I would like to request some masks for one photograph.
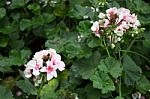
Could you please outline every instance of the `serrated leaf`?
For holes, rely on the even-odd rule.
[[[21,31],[22,29],[22,31],[30,27],[31,26],[32,26],[31,20],[27,19],[23,19],[20,21],[20,25],[19,26]]]
[[[0,60],[0,72],[8,73],[13,71],[11,68],[11,64],[9,58],[5,57],[1,57]]]
[[[150,89],[150,83],[148,79],[144,76],[142,76],[140,80],[136,83],[136,89],[143,93],[143,94],[147,94],[145,93],[148,92]]]
[[[109,76],[109,75],[101,71],[96,71],[90,78],[91,81],[93,81],[93,87],[96,88],[101,89],[101,90],[103,94],[106,93],[111,92],[109,91],[114,91],[115,89],[115,88],[114,84],[112,80]]]
[[[42,88],[41,92],[40,93],[40,99],[55,99],[56,95],[55,91],[58,86],[58,81],[55,79],[53,79],[49,81],[47,85],[46,83]]]
[[[24,80],[20,80],[16,82],[16,84],[23,92],[28,94],[29,95],[37,95],[37,91],[36,87],[29,82],[30,81]]]
[[[77,29],[83,37],[89,36],[91,34],[91,30],[90,29],[91,25],[89,21],[80,21],[78,27],[77,25]]]
[[[6,9],[4,8],[0,8],[0,19],[4,17],[6,14]]]
[[[27,59],[31,53],[30,50],[20,50],[22,51],[15,50],[11,50],[9,58],[10,59],[10,63],[13,65],[15,65],[19,66],[26,63]]]
[[[134,83],[140,79],[141,75],[141,68],[137,66],[133,60],[131,58],[131,56],[130,58],[127,54],[125,57],[124,55],[123,62],[123,69],[125,72],[125,79],[124,77],[125,84],[129,85],[133,85]]]
[[[29,57],[31,53],[30,50],[24,50],[26,49],[22,50],[19,51],[14,49],[12,50],[11,51],[9,55],[9,57],[1,57],[0,62],[0,71],[3,72],[12,72],[12,71],[11,67],[15,65],[16,66],[20,66],[26,63],[28,58]]]
[[[92,48],[99,46],[99,44],[100,40],[97,38],[93,38],[95,39],[87,39],[88,43],[88,46]]]
[[[109,73],[111,75],[115,78],[118,78],[121,74],[122,70],[121,65],[119,62],[119,61],[116,60],[112,57],[108,57],[105,59],[101,60],[100,65],[98,65],[99,70],[105,72],[105,73]]]
[[[96,68],[99,63],[101,56],[99,52],[94,52],[96,53],[92,53],[94,54],[90,57],[86,59],[81,59],[73,63],[72,67],[70,68],[72,68],[79,73],[79,76],[80,74],[83,78],[84,79],[89,79],[90,77],[91,76],[92,76],[95,71]]]
[[[0,99],[14,99],[12,94],[11,91],[7,90],[4,86],[0,86]]]

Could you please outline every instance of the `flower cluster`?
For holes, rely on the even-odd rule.
[[[59,54],[58,55],[54,49],[51,49],[47,50],[43,50],[35,53],[35,54],[32,59],[33,60],[30,60],[26,65],[25,63],[25,67],[26,67],[24,71],[25,77],[29,78],[31,77],[35,78],[33,79],[37,84],[40,83],[41,83],[41,78],[42,80],[41,75],[43,74],[47,74],[47,80],[51,80],[53,77],[57,77],[57,73],[56,71],[57,69],[61,71],[63,71],[65,69],[65,65],[63,61],[61,61],[61,56]]]
[[[133,35],[138,34],[138,31],[137,30],[140,25],[140,23],[135,14],[131,14],[129,9],[124,8],[120,8],[118,9],[115,7],[112,8],[110,8],[106,10],[106,14],[105,14],[101,12],[100,12],[98,16],[99,18],[99,20],[92,23],[94,24],[92,25],[91,29],[95,34],[97,37],[101,37],[103,35],[107,36],[107,40],[108,38],[111,43],[116,43],[122,40],[124,34],[128,32],[126,31],[132,30],[132,31],[134,30],[135,32],[131,32],[133,33],[128,35],[135,36]]]

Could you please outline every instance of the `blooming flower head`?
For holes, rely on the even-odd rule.
[[[65,64],[62,60],[61,62],[61,57],[57,52],[56,54],[56,50],[52,49],[48,49],[50,50],[42,50],[38,52],[36,52],[32,59],[33,60],[30,60],[26,65],[25,63],[25,67],[26,67],[24,71],[25,77],[30,78],[30,77],[34,77],[34,80],[37,85],[38,85],[39,81],[42,79],[39,80],[39,79],[43,73],[44,74],[47,76],[47,78],[46,76],[47,80],[51,80],[53,77],[57,77],[57,70],[62,71],[65,69]],[[36,83],[37,81],[38,83]]]
[[[92,26],[91,29],[95,35],[96,36],[100,38],[102,34],[102,38],[104,35],[108,41],[109,40],[108,42],[112,43],[108,45],[113,45],[118,42],[120,42],[125,34],[127,34],[131,36],[135,34],[128,34],[128,31],[131,31],[136,29],[137,31],[137,29],[140,25],[140,23],[135,14],[131,14],[130,10],[125,8],[120,8],[112,7],[114,8],[110,8],[106,10],[106,13],[104,13],[100,12],[98,16],[99,20],[95,21]],[[137,34],[137,32],[134,33]]]

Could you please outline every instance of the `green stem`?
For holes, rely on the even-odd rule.
[[[121,86],[121,77],[120,75],[119,82],[119,96],[122,97]],[[121,54],[119,49],[119,61],[121,64]]]
[[[38,90],[38,92],[36,98],[37,99],[39,99],[40,93],[43,86],[43,78],[42,76],[42,81]]]
[[[106,44],[105,39],[103,39],[104,45],[107,53],[110,58],[110,54],[108,48]]]
[[[135,41],[135,39],[133,39],[129,46],[126,50],[127,51],[129,51],[131,48]],[[124,56],[125,56],[127,52],[126,52],[122,55],[121,60],[122,60]]]
[[[133,51],[125,50],[119,50],[123,52],[135,54],[141,57],[150,63],[150,60],[141,54],[138,53]]]
[[[119,83],[120,81],[119,86],[119,96],[122,97],[121,86],[121,75],[120,77],[119,80],[120,78]]]

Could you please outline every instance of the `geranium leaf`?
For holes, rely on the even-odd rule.
[[[28,94],[28,95],[32,94],[30,95],[37,95],[37,91],[34,85],[32,85],[29,81],[25,80],[21,80],[17,81],[16,85],[24,92]]]
[[[113,82],[107,73],[105,73],[101,71],[97,71],[91,76],[90,80],[93,81],[93,87],[96,88],[101,89],[102,93],[108,93],[110,91],[114,91],[115,89],[114,83]]]
[[[40,93],[40,99],[55,99],[56,95],[55,91],[58,86],[58,81],[55,79],[53,79],[49,81],[47,85],[46,83],[42,88],[41,92]]]
[[[104,71],[105,73],[109,73],[111,75],[115,78],[119,77],[120,76],[122,71],[121,64],[120,65],[119,61],[116,60],[112,57],[108,57],[105,59],[101,60],[100,65],[98,65],[98,67],[100,71]]]
[[[0,87],[0,99],[14,99],[12,94],[11,91],[7,90],[5,87],[1,86]]]
[[[141,73],[141,68],[137,66],[133,60],[131,58],[131,56],[130,58],[127,54],[125,57],[124,55],[123,62],[123,69],[125,72],[125,79],[124,77],[125,84],[129,85],[133,85],[134,83],[140,79]]]

